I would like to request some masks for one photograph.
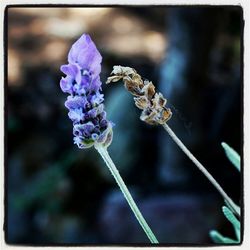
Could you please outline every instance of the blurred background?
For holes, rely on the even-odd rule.
[[[207,168],[237,204],[241,204],[241,184],[240,175],[227,159],[220,144],[225,141],[241,154],[242,150],[242,97],[241,56],[242,11],[240,7],[190,7],[116,7],[38,8],[10,7],[6,10],[7,31],[7,63],[8,73],[6,118],[7,122],[6,173],[6,204],[5,230],[7,243],[40,245],[63,244],[83,244],[92,245],[149,243],[102,160],[94,149],[80,150],[72,142],[72,125],[64,105],[66,95],[60,90],[59,83],[61,76],[60,65],[65,64],[70,47],[84,32],[89,33],[103,57],[101,79],[105,82],[114,65],[134,67],[143,77],[152,81],[168,100],[167,106],[172,109],[173,115],[169,125],[193,153]],[[212,244],[208,232],[215,228],[225,235],[235,237],[230,223],[225,219],[221,211],[223,200],[212,185],[171,140],[161,127],[149,126],[139,120],[140,111],[134,106],[132,96],[124,90],[122,83],[103,87],[108,118],[115,123],[113,144],[109,147],[110,154],[147,221],[162,244]]]

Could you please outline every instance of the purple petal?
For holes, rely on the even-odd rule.
[[[86,87],[81,84],[75,84],[73,87],[73,92],[74,90],[75,94],[79,95],[79,96],[84,94],[85,95],[88,90]]]
[[[75,63],[79,62],[77,61],[78,55],[81,50],[87,51],[88,43],[90,43],[88,36],[89,35],[83,34],[72,46],[69,52],[68,57],[68,62],[71,63]]]
[[[97,107],[93,108],[87,112],[89,118],[93,118],[97,117],[97,115],[101,114],[104,110],[104,105],[102,104],[98,105]]]
[[[86,38],[87,35],[85,34],[83,34],[72,46],[69,52],[68,57],[68,62],[71,63],[77,63],[77,58],[80,50],[87,50],[87,42],[88,42]]]
[[[95,118],[97,115],[97,110],[98,109],[94,108],[89,111],[88,112],[89,117],[91,118]]]
[[[74,109],[69,111],[68,115],[70,119],[74,122],[78,122],[82,121],[84,116],[81,108],[77,108],[79,109]]]
[[[109,122],[105,119],[102,119],[100,123],[100,127],[103,128],[107,127],[108,123]]]
[[[91,136],[91,134],[95,127],[93,123],[91,122],[87,122],[89,123],[81,124],[75,124],[73,130],[73,134],[76,136],[82,136],[86,138]]]
[[[91,71],[94,75],[98,75],[101,71],[101,66],[100,66],[102,59],[102,58],[94,43],[92,41],[89,35],[83,34],[72,46],[68,55],[68,59],[69,63],[78,63],[83,69],[87,69]]]
[[[96,106],[103,102],[104,100],[104,95],[102,94],[99,93],[101,92],[96,92],[95,94],[89,97],[90,101],[90,104],[91,102],[92,106]]]
[[[86,102],[87,101],[85,97],[80,96],[76,96],[72,97],[73,96],[68,96],[67,101],[66,99],[65,106],[69,109],[76,109],[84,107],[84,106]]]
[[[78,58],[77,56],[77,61],[82,68],[86,68],[87,69],[95,76],[99,75],[101,71],[101,64],[102,58],[100,54],[96,48],[94,44],[90,45],[92,46],[89,46],[87,51],[83,50],[79,51]]]
[[[93,123],[91,122],[87,122],[89,123],[86,123],[82,125],[82,129],[85,131],[83,132],[90,133],[94,130],[95,127]]]
[[[86,92],[88,92],[90,88],[90,82],[91,80],[89,75],[85,74],[86,75],[81,76],[81,78],[80,82],[76,84],[73,87],[73,91],[74,89],[75,93],[79,95],[86,94]]]
[[[106,111],[104,111],[100,113],[100,119],[103,120],[101,119],[106,119]]]
[[[77,83],[80,83],[81,81],[81,70],[80,72],[81,68],[76,64],[70,64],[66,65],[62,65],[61,68],[60,68],[63,73],[70,76],[75,79]]]
[[[96,92],[101,89],[102,81],[101,83],[100,79],[99,75],[93,79],[90,84],[89,88],[91,91],[95,91]]]
[[[62,77],[60,81],[60,86],[63,92],[67,93],[72,94],[73,80],[74,79],[69,76],[64,77],[66,78]]]
[[[87,88],[89,88],[91,81],[91,76],[87,73],[86,73],[82,75],[80,84],[86,87]]]
[[[82,136],[80,137],[84,138],[84,135],[82,133],[83,131],[81,127],[83,125],[79,124],[75,124],[73,128],[73,135],[75,136],[79,136],[77,137]]]

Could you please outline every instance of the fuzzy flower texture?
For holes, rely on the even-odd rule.
[[[73,127],[74,143],[80,148],[88,148],[94,145],[100,144],[105,147],[109,146],[112,140],[112,122],[107,120],[103,102],[104,100],[104,96],[101,92],[101,86],[102,84],[100,80],[101,65],[102,57],[88,34],[83,34],[72,46],[68,55],[68,64],[62,65],[60,69],[66,76],[61,78],[60,85],[62,91],[69,94],[65,104],[66,107],[69,111],[68,115],[73,123]]]
[[[142,110],[141,114],[140,119],[151,125],[155,125],[159,124],[162,125],[166,123],[171,117],[172,113],[170,109],[165,107],[167,101],[161,93],[155,91],[155,87],[153,83],[147,80],[143,81],[141,76],[137,73],[135,69],[129,67],[119,66],[114,66],[110,77],[108,78],[106,83],[116,82],[120,80],[123,80],[125,88],[134,96],[135,105]]]

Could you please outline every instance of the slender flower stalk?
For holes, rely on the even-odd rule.
[[[114,177],[136,218],[149,239],[152,243],[158,244],[158,241],[139,210],[124,182],[111,158],[108,153],[107,148],[112,143],[113,129],[112,131],[113,123],[106,118],[106,113],[104,109],[104,96],[101,92],[101,84],[100,77],[102,57],[88,34],[83,34],[72,46],[68,55],[68,65],[61,65],[61,70],[66,76],[61,78],[60,85],[62,91],[69,94],[65,104],[66,107],[69,111],[68,115],[73,123],[73,142],[81,149],[89,148],[94,146],[103,159],[109,169]]]
[[[234,212],[240,217],[240,209],[225,192],[223,189],[214,178],[207,170],[197,159],[188,149],[176,135],[170,127],[165,123],[166,124],[162,124],[163,127],[174,141],[180,148],[189,158],[198,168],[207,178],[213,185],[218,191]]]
[[[154,234],[148,225],[137,206],[132,197],[117,169],[110,156],[106,148],[102,146],[98,145],[95,146],[96,149],[102,157],[104,161],[108,167],[111,173],[115,179],[119,187],[128,203],[130,207],[137,219],[150,241],[155,244],[159,243]]]
[[[142,110],[141,114],[140,119],[151,125],[161,124],[166,131],[174,141],[189,158],[208,179],[222,196],[226,202],[240,218],[240,209],[232,200],[226,193],[223,189],[213,177],[207,170],[187,148],[167,124],[167,121],[171,118],[172,114],[171,110],[165,107],[167,101],[161,93],[156,93],[154,84],[147,80],[143,81],[141,77],[133,68],[120,66],[114,66],[110,77],[108,78],[106,83],[116,82],[120,80],[123,80],[125,87],[134,97],[135,104],[138,108]]]

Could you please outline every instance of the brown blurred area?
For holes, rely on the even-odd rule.
[[[167,44],[164,35],[164,30],[140,17],[137,16],[128,9],[120,8],[89,8],[10,8],[8,12],[8,83],[11,85],[23,85],[22,81],[23,67],[46,65],[57,71],[60,66],[66,59],[66,54],[72,42],[80,35],[85,32],[89,33],[92,36],[100,50],[109,54],[118,54],[125,57],[143,57],[155,63],[159,63],[163,58]]]

